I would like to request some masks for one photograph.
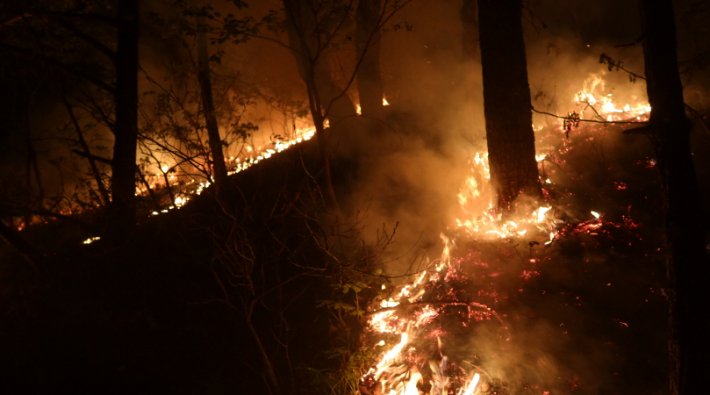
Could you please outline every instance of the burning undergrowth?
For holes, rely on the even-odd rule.
[[[526,202],[528,214],[502,218],[486,204],[490,201],[485,154],[474,154],[470,160],[471,172],[458,194],[459,209],[456,220],[441,233],[443,251],[437,259],[425,260],[411,271],[410,281],[384,286],[367,314],[369,325],[361,340],[377,356],[360,380],[362,394],[408,395],[429,394],[485,394],[648,393],[664,387],[666,298],[664,289],[663,246],[658,182],[652,153],[644,136],[622,134],[628,125],[593,123],[571,128],[561,121],[555,128],[538,128],[538,145],[550,149],[537,157],[544,188],[544,200]],[[595,112],[600,121],[643,121],[648,107],[616,107],[609,95],[601,108],[589,93],[581,113]]]

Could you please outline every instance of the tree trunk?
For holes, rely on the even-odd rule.
[[[328,138],[325,132],[325,120],[329,119],[331,130],[343,127],[343,123],[346,119],[357,115],[355,108],[347,94],[333,81],[328,63],[324,57],[324,51],[328,48],[322,47],[319,37],[327,32],[318,31],[318,22],[312,19],[312,13],[306,8],[307,2],[292,0],[282,0],[287,14],[287,29],[291,51],[297,62],[300,74],[306,85],[309,101],[309,107],[316,131],[316,135],[323,172],[323,180],[330,205],[336,212],[340,211],[330,172],[330,161],[327,142]]]
[[[222,143],[215,114],[214,102],[213,98],[207,39],[205,31],[203,29],[204,25],[203,21],[198,20],[197,46],[198,46],[198,79],[200,84],[204,115],[206,122],[212,161],[212,168],[214,172],[214,177],[217,195],[220,196],[228,181],[228,175],[224,156]]]
[[[333,80],[330,68],[326,59],[319,59],[313,65],[315,89],[320,98],[320,102],[324,111],[324,115],[328,119],[331,128],[336,128],[343,125],[349,119],[354,119],[357,115],[356,108],[348,94]]]
[[[357,12],[356,44],[357,52],[357,59],[361,61],[356,75],[361,109],[361,115],[381,119],[383,114],[383,92],[380,69],[380,36],[379,27],[382,4],[381,0],[361,0],[358,5]]]
[[[662,176],[666,210],[666,229],[669,252],[667,265],[669,280],[670,335],[669,344],[671,372],[670,385],[672,395],[706,394],[707,390],[706,374],[710,364],[710,332],[708,308],[710,304],[710,294],[706,282],[710,275],[710,267],[705,249],[699,191],[690,146],[690,124],[685,114],[682,89],[677,63],[677,52],[673,6],[671,0],[641,0],[641,9],[644,31],[643,45],[648,98],[651,106],[650,127],[655,141],[658,158],[658,166]]]
[[[329,153],[327,147],[327,136],[325,132],[325,119],[322,113],[322,105],[318,93],[315,80],[314,71],[311,70],[306,79],[306,83],[309,96],[309,107],[315,127],[320,161],[323,172],[323,177],[325,184],[326,193],[328,197],[330,206],[336,213],[340,212],[339,204],[332,181]]]
[[[478,23],[477,0],[463,0],[462,6],[460,10],[460,17],[463,29],[462,36],[462,42],[463,60],[474,60],[478,50],[477,42],[479,41],[478,32]]]
[[[352,101],[347,93],[334,82],[325,54],[328,48],[324,47],[324,42],[329,32],[318,30],[323,28],[314,18],[312,10],[308,6],[310,1],[300,0],[282,0],[287,14],[287,29],[291,51],[297,63],[300,75],[306,84],[308,89],[314,89],[313,93],[318,96],[321,107],[330,123],[331,127],[339,125],[346,119],[355,117],[357,113]],[[309,86],[308,78],[313,77],[313,85]]]
[[[122,240],[128,237],[134,228],[136,223],[135,175],[136,171],[138,79],[138,20],[139,0],[120,0],[118,7],[118,34],[117,47],[115,109],[116,113],[114,149],[112,163],[112,184],[111,225],[110,236],[116,240]]]
[[[506,211],[513,209],[512,203],[521,193],[537,197],[541,195],[537,165],[535,158],[535,143],[532,125],[531,103],[527,72],[525,49],[521,20],[521,0],[478,0],[480,34],[480,43],[484,93],[484,110],[491,179],[496,195],[496,208]]]

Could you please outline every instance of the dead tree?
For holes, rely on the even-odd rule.
[[[670,337],[669,342],[671,371],[670,390],[672,395],[702,394],[707,393],[706,372],[710,362],[710,329],[708,317],[710,294],[705,282],[710,276],[710,268],[705,249],[704,234],[701,217],[700,195],[690,145],[690,123],[686,116],[682,88],[677,61],[676,29],[672,2],[668,0],[642,0],[640,4],[644,28],[643,45],[648,98],[652,109],[649,126],[658,157],[658,166],[662,176],[666,211],[666,231],[669,250],[667,266],[670,285],[669,301],[670,311]]]
[[[491,179],[496,195],[496,207],[504,211],[511,210],[513,201],[522,194],[537,196],[541,194],[537,165],[535,158],[535,141],[532,126],[531,100],[527,74],[525,47],[521,22],[522,12],[522,0],[478,0],[480,34],[479,37],[481,55],[484,95],[484,110]]]

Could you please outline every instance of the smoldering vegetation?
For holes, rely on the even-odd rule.
[[[481,367],[490,376],[494,384],[512,393],[535,393],[548,390],[552,393],[643,392],[662,391],[666,384],[666,290],[662,230],[663,223],[659,211],[658,178],[648,160],[651,153],[644,137],[622,136],[620,128],[605,126],[579,129],[570,136],[572,150],[551,161],[559,162],[559,167],[545,161],[552,181],[551,195],[556,197],[557,238],[547,246],[544,239],[530,234],[505,240],[483,241],[461,236],[454,254],[462,265],[464,297],[491,307],[499,316],[467,325],[451,325],[453,336],[443,335],[445,352],[458,357],[461,364]],[[596,222],[590,211],[602,212],[601,225],[590,230],[589,225]],[[602,139],[604,133],[614,133],[604,141],[602,152],[595,149],[596,139]]]
[[[407,50],[406,63],[391,81],[391,122],[400,127],[400,136],[394,127],[385,143],[372,148],[377,154],[367,158],[356,180],[356,201],[367,207],[372,229],[383,223],[399,223],[395,260],[387,265],[392,275],[424,268],[412,255],[421,254],[436,260],[441,247],[439,233],[459,236],[454,254],[467,278],[463,284],[449,284],[458,299],[487,304],[502,317],[472,324],[453,307],[444,311],[441,323],[431,325],[416,346],[440,362],[435,340],[441,335],[443,353],[467,368],[478,367],[488,374],[492,390],[514,393],[661,393],[667,385],[666,360],[667,313],[660,187],[650,140],[643,134],[623,133],[635,126],[583,123],[565,136],[559,119],[546,114],[534,114],[538,153],[551,154],[541,162],[542,176],[551,182],[546,186],[561,235],[549,246],[543,246],[544,239],[533,235],[488,243],[458,232],[453,220],[462,214],[455,198],[469,170],[468,163],[476,152],[485,151],[484,123],[481,108],[479,65],[461,60],[460,47],[446,40],[454,15],[422,7],[425,21],[407,16],[416,28],[410,34],[418,39],[419,48],[396,45]],[[617,105],[646,103],[645,83],[625,70],[643,76],[641,45],[621,45],[634,41],[635,10],[621,5],[614,17],[627,16],[623,24],[612,27],[600,23],[603,14],[584,15],[597,21],[565,23],[556,28],[542,28],[561,14],[557,8],[533,16],[526,35],[531,92],[535,109],[563,116],[575,111],[585,119],[600,120],[593,110],[575,101],[575,94],[593,87],[596,97],[610,96]],[[703,164],[707,131],[701,118],[694,117],[695,161]],[[591,211],[602,213],[604,225],[597,231],[581,230]],[[414,126],[397,124],[399,111],[407,113]],[[690,105],[705,108],[691,93],[686,96]],[[600,62],[602,52],[621,67]],[[688,86],[703,85],[703,78],[689,78]],[[397,101],[397,92],[409,92],[402,101]],[[488,202],[482,200],[478,211],[486,211]],[[701,184],[708,184],[700,165]]]

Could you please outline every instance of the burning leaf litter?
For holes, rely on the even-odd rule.
[[[229,157],[227,161],[228,175],[233,175],[242,172],[263,160],[271,158],[275,154],[282,152],[298,144],[311,139],[315,134],[315,127],[310,127],[297,130],[293,138],[286,140],[280,139],[272,143],[271,148],[266,148],[262,146],[255,148],[247,145],[248,158]],[[162,213],[166,213],[174,209],[178,209],[185,205],[193,196],[198,196],[207,188],[212,184],[208,181],[200,181],[194,178],[190,178],[186,180],[181,180],[173,172],[168,175],[170,183],[168,187],[173,188],[177,188],[183,182],[182,191],[175,194],[174,204],[158,211],[151,211],[151,217]],[[136,195],[147,195],[149,191],[142,186],[137,188]],[[171,168],[167,165],[161,165],[160,168],[163,173],[167,173]],[[151,185],[151,189],[162,186],[154,181]],[[164,176],[160,174],[156,174],[151,177],[159,180]]]
[[[249,156],[243,158],[235,157],[229,157],[227,161],[228,175],[233,175],[242,172],[263,160],[271,158],[275,154],[280,153],[298,144],[311,139],[315,136],[316,130],[314,126],[296,129],[294,135],[289,139],[280,138],[271,143],[271,147],[266,147],[262,146],[254,147],[247,145],[245,148]],[[200,195],[204,190],[210,186],[210,181],[200,181],[194,178],[189,178],[185,181],[180,179],[169,165],[162,163],[159,167],[163,174],[154,174],[149,177],[155,181],[149,183],[151,189],[162,186],[157,180],[164,181],[165,175],[167,175],[169,188],[175,188],[184,182],[183,190],[177,193],[173,204],[164,209],[157,211],[152,211],[150,215],[153,216],[168,212],[174,209],[178,209],[185,205],[193,196]],[[136,188],[136,195],[146,196],[150,193],[143,185]],[[387,99],[383,97],[383,106],[389,106]],[[329,126],[326,120],[326,127]]]
[[[465,369],[455,365],[443,352],[447,333],[442,327],[436,327],[436,320],[451,306],[462,309],[463,327],[471,322],[486,321],[495,318],[503,324],[503,319],[488,305],[470,300],[461,299],[453,292],[447,292],[444,296],[432,294],[432,289],[452,287],[446,283],[453,279],[465,281],[466,276],[460,265],[465,260],[451,258],[458,237],[487,240],[532,239],[530,246],[543,244],[548,247],[559,238],[582,232],[594,235],[605,225],[602,213],[590,211],[592,219],[574,225],[557,218],[553,205],[540,205],[526,215],[503,219],[501,214],[495,213],[490,203],[491,195],[487,188],[490,178],[487,154],[478,152],[470,160],[471,171],[458,195],[461,212],[455,226],[441,234],[443,245],[441,256],[413,277],[412,283],[390,287],[382,286],[382,292],[391,295],[379,301],[369,314],[368,330],[380,337],[373,345],[383,349],[378,359],[361,379],[361,391],[366,394],[401,395],[418,395],[424,393],[432,395],[472,395],[480,393],[491,385],[481,380],[482,367]],[[576,95],[573,103],[583,107],[580,112],[590,111],[603,121],[646,120],[651,108],[646,104],[617,106],[610,93],[604,94],[604,82],[599,76],[593,76],[585,81],[583,90]],[[228,158],[229,175],[243,171],[259,162],[313,137],[315,128],[300,129],[292,140],[275,142],[271,148],[247,147],[250,154],[247,158]],[[185,183],[184,191],[176,193],[173,205],[151,214],[158,215],[183,206],[194,196],[198,195],[211,184],[191,179]],[[417,347],[422,341],[423,337],[436,342],[437,348],[434,357],[422,355]],[[552,159],[550,155],[564,154],[572,148],[567,143],[560,151],[535,155],[539,164]],[[607,223],[613,227],[631,227],[638,226],[626,217],[623,224]],[[525,269],[520,277],[527,281],[539,272]],[[179,181],[173,171],[168,177],[174,187]],[[556,130],[562,133],[570,133],[563,121]],[[172,169],[166,164],[159,166],[163,176]],[[544,177],[544,184],[549,188],[554,182]],[[529,263],[535,265],[540,263],[538,259],[530,258]],[[137,194],[147,194],[147,190],[137,188]],[[88,244],[100,238],[94,237],[83,242]],[[435,325],[433,331],[424,329]],[[384,97],[383,104],[389,105]]]
[[[458,194],[461,215],[455,219],[456,226],[442,233],[443,249],[439,259],[430,263],[421,273],[412,276],[413,282],[389,289],[381,288],[393,295],[377,303],[369,317],[368,330],[373,333],[379,347],[384,348],[379,359],[361,379],[361,393],[366,394],[405,395],[442,395],[446,394],[467,395],[482,393],[490,388],[491,383],[481,383],[481,373],[486,373],[479,367],[453,369],[454,364],[444,353],[442,346],[446,341],[446,330],[436,324],[437,319],[443,314],[447,306],[464,307],[466,311],[460,323],[464,328],[472,322],[498,319],[504,327],[502,318],[491,308],[484,304],[458,298],[448,282],[453,279],[465,281],[466,277],[460,263],[468,263],[465,259],[452,259],[456,238],[480,240],[516,240],[527,237],[531,249],[536,245],[549,246],[558,239],[581,233],[597,236],[604,227],[632,229],[637,226],[630,218],[624,217],[624,223],[603,222],[604,215],[597,211],[590,211],[591,219],[577,223],[561,220],[552,204],[541,205],[516,218],[504,218],[493,210],[491,203],[491,193],[487,188],[491,176],[486,153],[476,153],[470,161],[471,171]],[[603,121],[646,120],[651,109],[647,104],[617,106],[610,93],[604,94],[604,82],[600,77],[594,75],[585,81],[583,90],[574,97],[574,104],[585,107],[580,112],[591,111]],[[572,149],[568,141],[555,151],[535,156],[538,163],[557,158]],[[434,355],[421,348],[427,339],[436,341],[438,346]],[[540,273],[535,270],[524,269],[520,277],[527,281]],[[571,130],[562,121],[556,130],[560,133],[568,135]],[[433,290],[447,287],[452,289],[443,296],[434,294]],[[545,189],[555,186],[549,178],[544,177]],[[540,263],[539,259],[529,258],[529,264],[536,265]]]

